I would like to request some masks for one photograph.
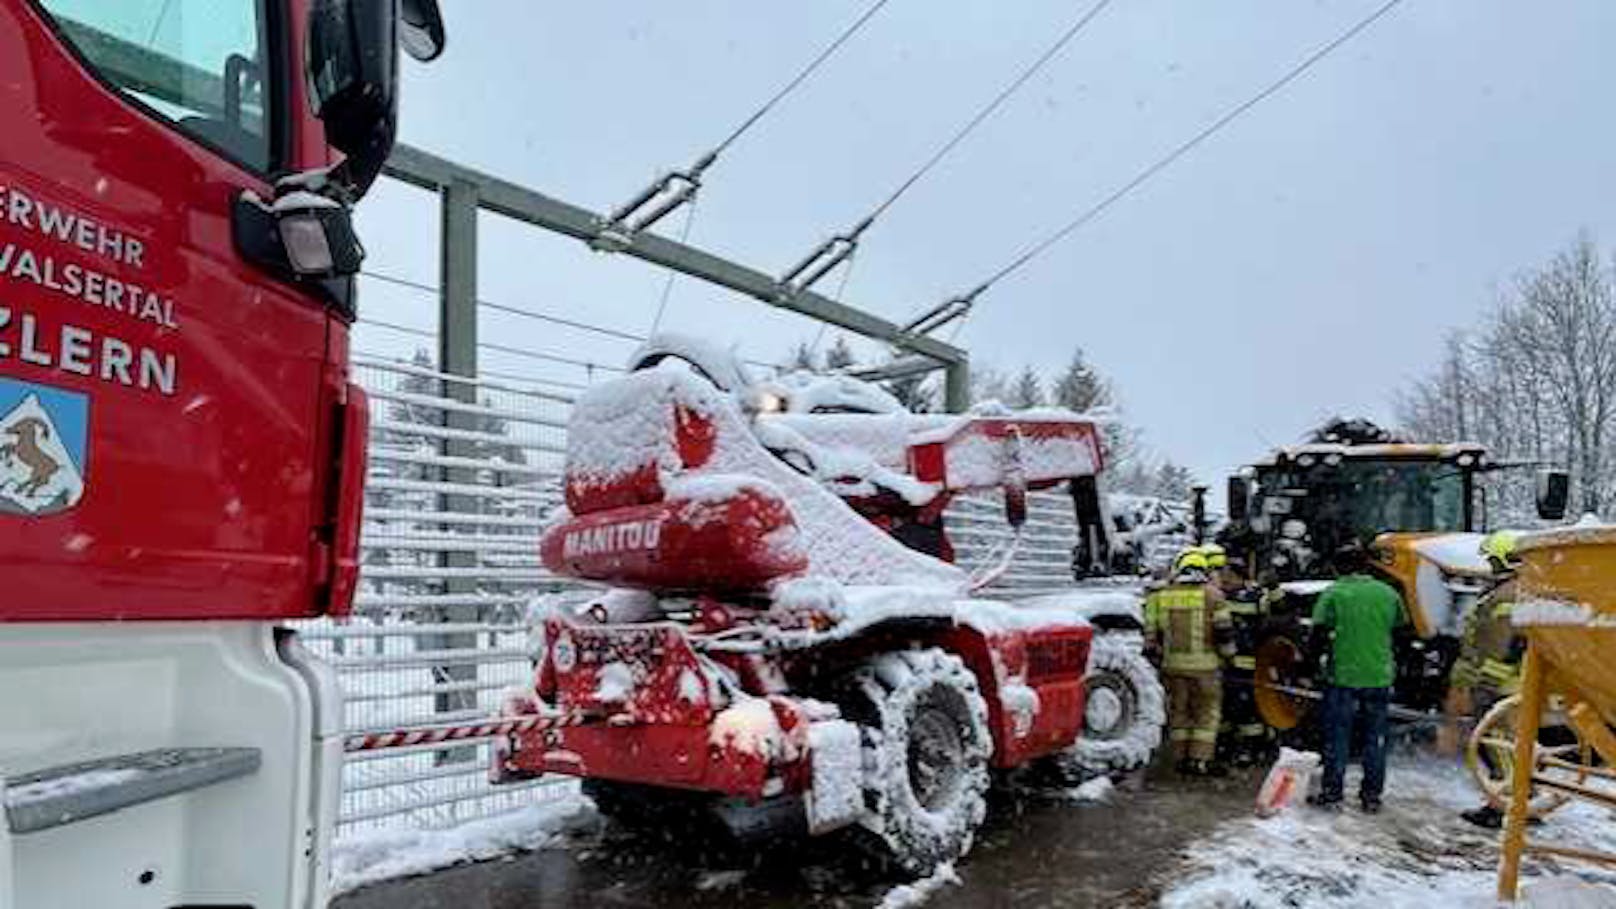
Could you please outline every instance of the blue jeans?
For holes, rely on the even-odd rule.
[[[1386,771],[1387,717],[1391,688],[1351,688],[1332,686],[1326,690],[1324,706],[1324,777],[1321,795],[1328,800],[1340,800],[1343,796],[1345,770],[1349,758],[1355,724],[1361,723],[1363,777],[1360,789],[1360,800],[1379,801],[1384,790]]]

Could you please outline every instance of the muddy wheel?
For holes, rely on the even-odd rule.
[[[1303,726],[1315,708],[1314,700],[1303,694],[1302,681],[1306,674],[1307,660],[1299,632],[1270,633],[1259,645],[1255,653],[1254,696],[1259,716],[1264,723],[1282,733],[1291,732]]]
[[[985,815],[991,746],[987,709],[974,676],[959,658],[937,648],[880,655],[853,673],[844,699],[849,716],[860,724],[864,746],[866,815],[856,835],[863,845],[907,874],[922,875],[965,854]]]
[[[1085,682],[1085,711],[1083,732],[1077,743],[1061,755],[1060,762],[1067,775],[1089,776],[1131,770],[1147,764],[1160,743],[1166,718],[1164,689],[1153,667],[1144,656],[1142,638],[1136,633],[1114,632],[1095,635]]]
[[[1516,695],[1502,699],[1483,715],[1470,736],[1466,750],[1466,765],[1489,805],[1500,810],[1507,810],[1512,793],[1516,721],[1520,698]],[[1567,730],[1560,744],[1544,744],[1541,734],[1537,748],[1535,774],[1575,783],[1585,783],[1588,776],[1587,768],[1593,759],[1591,750],[1569,724],[1561,726],[1551,714],[1545,716],[1544,732]],[[1531,817],[1542,817],[1565,805],[1572,798],[1569,794],[1544,787],[1534,787],[1528,810]]]

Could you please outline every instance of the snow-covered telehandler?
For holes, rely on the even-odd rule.
[[[536,684],[508,699],[507,713],[526,717],[496,747],[495,780],[553,773],[579,776],[602,809],[613,813],[661,799],[699,800],[736,830],[844,831],[909,873],[921,872],[964,853],[983,818],[990,774],[1042,760],[1075,762],[1100,773],[1146,762],[1162,731],[1162,691],[1127,624],[1137,607],[1125,593],[1077,594],[1012,604],[973,597],[995,568],[971,576],[952,564],[943,513],[950,497],[968,491],[1003,489],[1010,524],[1020,526],[1026,490],[1092,480],[1103,464],[1094,424],[1063,412],[909,414],[876,387],[843,378],[752,383],[732,357],[692,341],[662,338],[642,350],[627,377],[593,387],[576,402],[568,435],[566,509],[541,540],[544,563],[558,573],[610,585],[609,591],[540,615],[535,630]],[[1116,620],[1096,637],[1100,614]]]

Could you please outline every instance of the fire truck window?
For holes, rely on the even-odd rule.
[[[270,131],[266,115],[265,42],[263,0],[58,0],[40,2],[65,37],[106,82],[163,118],[253,170],[267,171],[271,164]]]

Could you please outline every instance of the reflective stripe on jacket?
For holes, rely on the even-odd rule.
[[[1221,661],[1220,654],[1231,651],[1232,623],[1227,609],[1220,596],[1211,596],[1204,585],[1172,585],[1152,593],[1146,600],[1147,633],[1159,644],[1163,657],[1162,669],[1170,674],[1217,671]]]

